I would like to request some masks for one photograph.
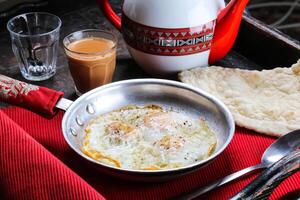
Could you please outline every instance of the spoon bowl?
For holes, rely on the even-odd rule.
[[[280,159],[284,157],[296,149],[300,146],[300,130],[295,130],[279,138],[268,147],[262,155],[261,164],[268,166],[269,166],[280,160]]]

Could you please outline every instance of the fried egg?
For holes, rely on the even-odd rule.
[[[203,119],[195,118],[182,113],[171,110],[167,110],[155,105],[141,107],[135,106],[127,106],[111,112],[103,114],[90,121],[85,129],[85,136],[83,141],[82,150],[86,155],[102,163],[125,169],[146,170],[154,170],[176,168],[186,166],[208,157],[213,153],[217,143],[216,136]]]

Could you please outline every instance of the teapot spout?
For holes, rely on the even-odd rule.
[[[216,26],[214,35],[212,43],[211,50],[209,57],[209,64],[211,64],[221,59],[229,52],[232,47],[237,36],[244,10],[249,0],[231,0],[231,1],[219,14],[217,18]]]

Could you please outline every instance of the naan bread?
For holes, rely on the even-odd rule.
[[[179,74],[179,78],[182,82],[187,83],[208,92],[222,100],[226,104],[233,114],[236,124],[242,127],[248,128],[264,134],[275,136],[281,136],[293,130],[300,129],[300,60],[290,68],[277,68],[270,70],[254,71],[213,66],[206,68],[198,68],[187,71],[184,71]]]

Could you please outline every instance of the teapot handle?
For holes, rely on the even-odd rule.
[[[236,6],[237,0],[230,0],[226,6],[226,7],[222,9],[219,13],[217,17],[217,23],[221,21],[219,20],[222,20],[234,6],[235,4]]]
[[[233,45],[238,33],[244,10],[249,0],[231,0],[224,9],[220,11],[218,15],[215,30],[210,52],[209,59],[209,64],[212,64],[217,61],[220,60],[229,52]]]
[[[97,3],[100,9],[108,20],[120,31],[121,31],[121,20],[120,16],[117,15],[112,8],[110,4],[109,0],[97,0]]]

